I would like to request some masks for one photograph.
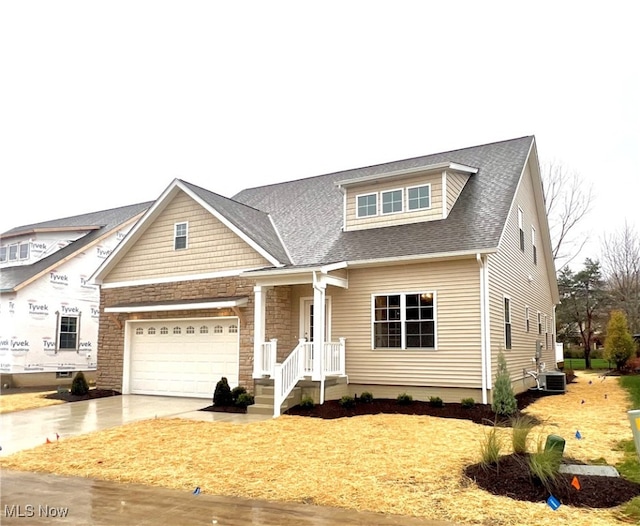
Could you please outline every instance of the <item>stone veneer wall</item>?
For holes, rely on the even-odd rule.
[[[111,306],[177,300],[192,300],[243,296],[248,298],[248,303],[240,309],[240,330],[239,383],[252,389],[254,312],[253,280],[241,278],[217,278],[219,279],[196,280],[171,283],[134,286],[130,287],[101,289],[100,313],[98,343],[98,368],[96,382],[96,388],[122,391],[125,322],[130,319],[143,320],[170,318],[187,318],[229,316],[236,316],[232,309],[187,310],[121,314],[105,313],[103,308]],[[279,356],[281,351],[286,356],[292,349],[292,328],[290,297],[290,287],[276,287],[267,292],[266,322],[265,333],[266,338],[278,338]]]

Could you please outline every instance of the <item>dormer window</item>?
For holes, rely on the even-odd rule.
[[[393,213],[402,212],[403,208],[403,189],[398,189],[389,191],[381,192],[382,208],[382,214],[388,214]]]
[[[6,262],[7,260],[7,248],[6,246],[2,246],[1,248],[0,246],[0,262]]]
[[[187,246],[188,223],[184,222],[182,223],[176,223],[174,226],[174,250],[187,249]]]
[[[421,186],[413,187],[407,189],[408,203],[408,210],[415,210],[428,209],[432,205],[430,204],[431,184]]]
[[[377,193],[368,194],[362,195],[357,196],[357,217],[359,218],[373,216],[377,215]]]
[[[28,243],[21,243],[19,247],[19,258],[22,259],[27,259],[29,258],[29,254],[30,244]]]

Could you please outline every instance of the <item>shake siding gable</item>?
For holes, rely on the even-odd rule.
[[[326,291],[332,298],[332,338],[345,337],[347,344],[346,368],[350,383],[417,386],[453,386],[471,388],[481,388],[481,360],[479,271],[476,259],[349,270],[349,289],[330,288]],[[436,317],[437,349],[381,350],[372,348],[372,295],[424,291],[434,291],[436,296]]]
[[[388,181],[379,181],[348,188],[346,195],[346,230],[356,230],[440,219],[442,218],[442,174],[434,174],[414,176],[403,178],[394,178]],[[407,188],[431,184],[430,208],[425,210],[408,211],[407,204]],[[382,201],[381,192],[403,189],[403,213],[382,214]],[[357,218],[357,195],[377,193],[378,215],[370,217]]]
[[[518,208],[523,209],[525,224],[532,224],[538,232],[542,231],[540,221],[545,219],[537,217],[531,172],[527,165],[518,189],[498,252],[489,256],[490,331],[492,363],[491,385],[494,381],[498,354],[500,350],[504,351],[514,388],[518,391],[522,391],[529,387],[532,381],[523,371],[533,370],[532,359],[535,355],[536,340],[541,338],[543,347],[543,361],[553,366],[554,352],[544,348],[544,335],[538,336],[535,316],[536,310],[551,315],[553,307],[549,276],[546,265],[542,264],[546,255],[547,246],[538,241],[538,265],[533,263],[528,229],[525,229],[525,252],[520,251],[518,221]],[[512,329],[512,349],[504,350],[504,306],[503,299],[505,295],[511,297]],[[526,332],[525,307],[529,307],[531,330]]]
[[[270,266],[269,262],[248,245],[225,225],[183,192],[179,192],[158,217],[145,231],[140,238],[129,250],[103,281],[109,283],[156,278],[174,277],[203,273]],[[174,224],[188,222],[188,232],[187,249],[174,251]]]

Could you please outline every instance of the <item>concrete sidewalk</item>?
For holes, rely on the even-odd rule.
[[[47,438],[55,441],[57,432],[61,440],[69,437],[118,426],[128,423],[147,419],[176,417],[207,421],[218,421],[238,423],[248,423],[268,419],[269,416],[198,411],[211,404],[209,400],[201,399],[137,395],[122,395],[77,402],[72,402],[46,407],[8,413],[0,415],[0,456],[5,456],[46,443]]]
[[[124,484],[74,477],[67,477],[2,470],[0,474],[0,524],[5,525],[42,525],[57,524],[103,526],[173,526],[177,525],[236,526],[256,525],[265,526],[326,526],[330,525],[361,526],[454,526],[449,523],[419,519],[403,516],[381,514],[293,503],[272,502],[202,494],[194,495],[191,489],[184,491],[130,484]]]

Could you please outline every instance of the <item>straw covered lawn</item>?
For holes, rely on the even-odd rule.
[[[616,521],[616,510],[592,510],[562,506],[555,512],[544,503],[529,503],[494,496],[480,489],[462,475],[462,468],[479,460],[479,446],[487,427],[466,421],[417,416],[376,415],[329,420],[292,416],[246,425],[200,422],[177,419],[149,420],[79,437],[64,439],[7,457],[0,462],[3,467],[163,486],[191,491],[198,485],[204,493],[299,502],[447,520],[463,524],[556,526],[561,525],[609,526]],[[567,395],[543,398],[528,408],[546,423],[535,430],[543,438],[549,433],[559,434],[567,439],[566,455],[584,461],[601,457],[614,464],[620,456],[611,449],[619,440],[631,438],[631,429],[626,418],[627,398],[614,377],[601,382],[595,375],[580,374]],[[511,430],[501,429],[500,434],[508,441]],[[574,439],[576,430],[581,430],[582,440]],[[512,452],[508,444],[503,453]]]
[[[7,394],[0,394],[0,414],[54,405],[64,403],[62,400],[48,399],[44,397],[54,391],[50,391],[48,392],[39,392]]]

